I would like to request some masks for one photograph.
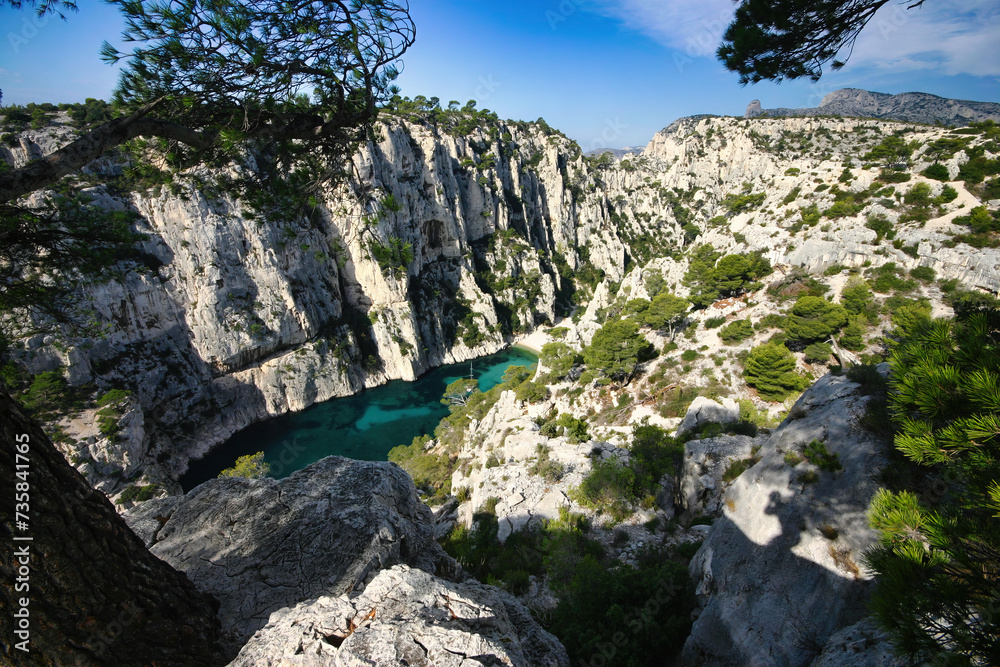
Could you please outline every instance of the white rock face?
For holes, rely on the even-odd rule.
[[[803,395],[788,418],[761,447],[759,462],[736,479],[725,494],[722,516],[716,520],[690,566],[702,608],[683,651],[686,664],[785,666],[808,664],[836,631],[862,620],[872,576],[861,567],[861,553],[876,540],[876,532],[869,528],[865,512],[878,484],[871,477],[886,464],[882,454],[891,444],[878,442],[854,424],[868,398],[856,394],[857,386],[843,377],[827,375]],[[802,454],[803,447],[814,440],[822,441],[829,452],[836,454],[843,469],[832,473],[802,460],[793,468],[785,459],[786,453]]]
[[[381,665],[408,665],[426,667],[462,667],[473,664],[500,664],[518,667],[569,667],[567,652],[556,638],[541,628],[519,600],[500,589],[471,580],[461,583],[450,582],[402,564],[382,571],[368,584],[363,593],[336,598],[326,596],[272,613],[268,624],[253,636],[230,666],[235,667],[264,667],[295,664],[303,667]]]
[[[868,202],[857,215],[826,219],[814,227],[798,225],[800,207],[832,207],[835,187],[857,190],[872,183],[878,169],[862,169],[857,160],[894,125],[872,120],[823,118],[743,119],[707,117],[680,119],[654,137],[642,152],[604,169],[586,161],[570,141],[529,124],[505,123],[457,137],[434,128],[390,119],[375,141],[357,151],[348,182],[322,190],[309,214],[260,217],[213,183],[213,174],[202,168],[175,177],[174,185],[116,198],[101,186],[86,190],[100,206],[140,213],[137,230],[147,234],[141,261],[127,264],[88,293],[98,323],[109,325],[105,338],[28,345],[19,355],[33,372],[67,363],[73,381],[134,390],[142,410],[145,456],[133,469],[170,489],[189,461],[250,423],[398,378],[411,379],[433,367],[493,352],[541,323],[555,321],[573,289],[556,264],[603,273],[604,279],[582,301],[587,310],[572,336],[586,344],[598,329],[598,311],[613,304],[618,281],[622,298],[646,297],[645,279],[658,272],[669,290],[684,296],[687,261],[677,252],[694,243],[710,243],[723,253],[760,251],[780,269],[895,264],[906,271],[921,265],[965,286],[1000,292],[1000,250],[954,243],[952,220],[980,203],[960,182],[952,183],[959,196],[924,226],[903,223],[902,193],[913,184],[927,183],[936,197],[944,185],[919,176]],[[72,138],[69,128],[57,126],[21,137],[18,147],[0,150],[13,164],[23,164]],[[372,246],[395,241],[412,250],[413,260],[394,271],[373,260]],[[867,215],[884,215],[896,226],[895,244],[875,244],[875,232],[864,226]],[[756,207],[733,213],[725,197],[744,192],[765,196]],[[946,130],[918,126],[907,138],[927,145]],[[121,167],[104,158],[87,169],[101,177]],[[391,195],[400,209],[375,216],[380,201]],[[951,172],[969,158],[960,152],[947,162]],[[839,182],[845,164],[851,164],[855,180]],[[693,239],[683,225],[689,221],[700,231]]]

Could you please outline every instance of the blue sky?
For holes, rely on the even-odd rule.
[[[760,99],[765,108],[816,106],[824,94],[846,86],[892,93],[920,91],[949,97],[1000,102],[1000,4],[993,0],[927,0],[924,7],[908,10],[893,1],[882,8],[863,33],[845,70],[826,73],[818,84],[806,82],[765,83],[744,87],[714,59],[714,51],[734,5],[728,0],[415,0],[410,5],[417,28],[417,42],[404,57],[404,71],[398,81],[403,93],[465,102],[471,98],[505,118],[530,119],[541,117],[581,143],[585,150],[606,146],[644,145],[652,135],[678,117],[700,113],[741,115],[750,99]],[[115,43],[122,24],[116,9],[97,0],[79,0],[80,11],[64,21],[54,18],[39,20],[30,12],[0,8],[0,83],[6,103],[81,101],[87,97],[108,98],[116,78],[115,69],[101,62],[97,53],[104,38]]]

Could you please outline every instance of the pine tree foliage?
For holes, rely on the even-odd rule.
[[[782,345],[771,342],[752,349],[744,364],[744,379],[748,385],[755,387],[762,398],[772,401],[781,401],[791,393],[804,389],[806,379],[795,372],[795,358],[789,350]]]
[[[638,324],[631,320],[617,320],[606,324],[594,336],[591,343],[584,351],[584,358],[587,365],[613,379],[628,382],[634,374],[639,363],[652,357],[654,353],[653,347],[639,332]]]
[[[135,214],[92,207],[85,198],[60,198],[52,203],[50,211],[36,211],[0,204],[0,351],[5,347],[5,341],[50,330],[58,323],[71,326],[78,330],[90,330],[90,326],[79,310],[80,295],[78,288],[81,282],[98,277],[118,261],[135,256],[134,246],[142,237],[131,230],[130,223]]]
[[[793,306],[786,330],[790,337],[804,341],[818,341],[828,337],[840,329],[848,321],[848,315],[846,310],[842,305],[830,303],[821,297],[813,296],[801,296]]]
[[[692,251],[689,261],[689,268],[684,277],[684,284],[689,286],[691,290],[690,301],[698,308],[705,308],[716,300],[739,295],[746,291],[754,281],[773,272],[770,262],[758,251],[746,254],[724,255],[716,250],[709,244],[702,244]]]
[[[725,32],[717,56],[729,70],[739,73],[740,84],[755,83],[764,80],[780,81],[805,77],[817,82],[822,75],[824,64],[830,61],[833,70],[843,67],[858,35],[875,14],[888,0],[743,0],[737,9],[734,19]],[[908,8],[921,6],[924,0],[914,0]],[[845,48],[849,54],[841,60],[837,56]]]
[[[380,107],[399,91],[391,84],[398,72],[398,59],[415,40],[415,30],[407,4],[380,0],[354,0],[348,3],[314,0],[292,3],[275,0],[215,0],[209,3],[180,0],[112,0],[126,19],[122,40],[135,46],[126,54],[105,42],[101,55],[107,62],[124,64],[114,100],[119,116],[45,157],[0,175],[0,202],[9,201],[55,182],[113,148],[138,137],[158,137],[167,155],[185,157],[185,164],[194,164],[216,156],[235,156],[252,144],[288,153],[295,141],[332,155],[342,156],[367,135]],[[44,8],[65,3],[42,2]]]
[[[667,292],[663,292],[652,298],[649,306],[640,316],[642,322],[653,329],[660,331],[668,331],[672,341],[673,339],[675,328],[683,322],[690,307],[690,302],[686,299]]]
[[[927,320],[911,329],[907,338],[895,347],[889,362],[892,370],[890,406],[898,430],[894,445],[909,459],[926,469],[928,484],[900,491],[880,490],[869,507],[870,522],[882,532],[880,542],[866,553],[866,562],[878,575],[879,586],[872,600],[873,614],[890,633],[898,650],[908,657],[948,665],[1000,664],[1000,430],[1000,312],[980,311],[955,320]],[[937,493],[928,493],[928,486],[940,489]]]
[[[246,455],[239,457],[232,468],[225,469],[219,473],[218,477],[240,477],[252,479],[259,479],[267,476],[270,470],[270,465],[264,461],[264,452],[258,452],[251,455]]]

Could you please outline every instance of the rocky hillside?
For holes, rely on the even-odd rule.
[[[791,116],[841,116],[885,119],[917,123],[964,126],[970,123],[990,120],[1000,123],[1000,104],[993,102],[982,102],[944,98],[931,94],[915,92],[896,94],[888,94],[850,88],[843,88],[825,95],[818,107],[791,109],[786,108],[762,109],[760,100],[753,100],[748,106],[744,115],[748,118],[764,116],[772,117]]]
[[[488,115],[449,125],[412,109],[387,115],[379,138],[357,152],[347,180],[309,201],[305,214],[261,218],[258,201],[236,200],[218,173],[201,169],[128,179],[128,162],[102,159],[77,179],[74,191],[100,205],[135,212],[137,229],[147,235],[140,261],[125,264],[88,293],[106,335],[89,340],[41,335],[21,341],[15,357],[30,374],[62,367],[70,383],[92,392],[90,399],[68,405],[60,425],[63,451],[94,484],[111,495],[154,483],[170,491],[189,460],[249,423],[397,378],[411,379],[432,366],[491,352],[544,324],[551,324],[580,304],[588,306],[590,334],[617,298],[634,298],[649,267],[659,271],[669,289],[683,296],[692,250],[710,243],[720,254],[758,251],[783,273],[846,268],[932,271],[937,279],[994,292],[1000,289],[999,253],[956,221],[995,195],[996,181],[981,174],[999,150],[993,128],[956,131],[880,121],[814,118],[750,119],[703,117],[679,120],[653,138],[642,154],[618,160],[584,157],[575,143],[542,123],[505,122]],[[64,124],[9,139],[0,152],[14,165],[46,152],[73,133]],[[863,157],[895,137],[907,146],[906,174],[883,176],[884,157]],[[936,161],[943,167],[948,184],[921,174]],[[129,392],[107,407],[93,403],[110,392]],[[921,289],[932,296],[938,282]]]

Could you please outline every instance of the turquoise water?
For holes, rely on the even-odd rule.
[[[335,454],[362,460],[386,460],[388,451],[397,445],[410,444],[414,437],[432,433],[441,419],[448,414],[448,408],[439,402],[448,383],[470,374],[470,365],[463,363],[437,368],[413,382],[395,381],[350,397],[332,399],[298,412],[251,425],[211,451],[205,458],[191,462],[188,472],[179,480],[185,491],[218,475],[221,470],[232,466],[238,457],[263,451],[273,477],[282,478],[324,457]],[[532,365],[537,357],[524,349],[510,348],[499,353],[475,360],[471,365],[472,371],[478,379],[481,390],[485,391],[500,383],[503,374],[509,365]]]

